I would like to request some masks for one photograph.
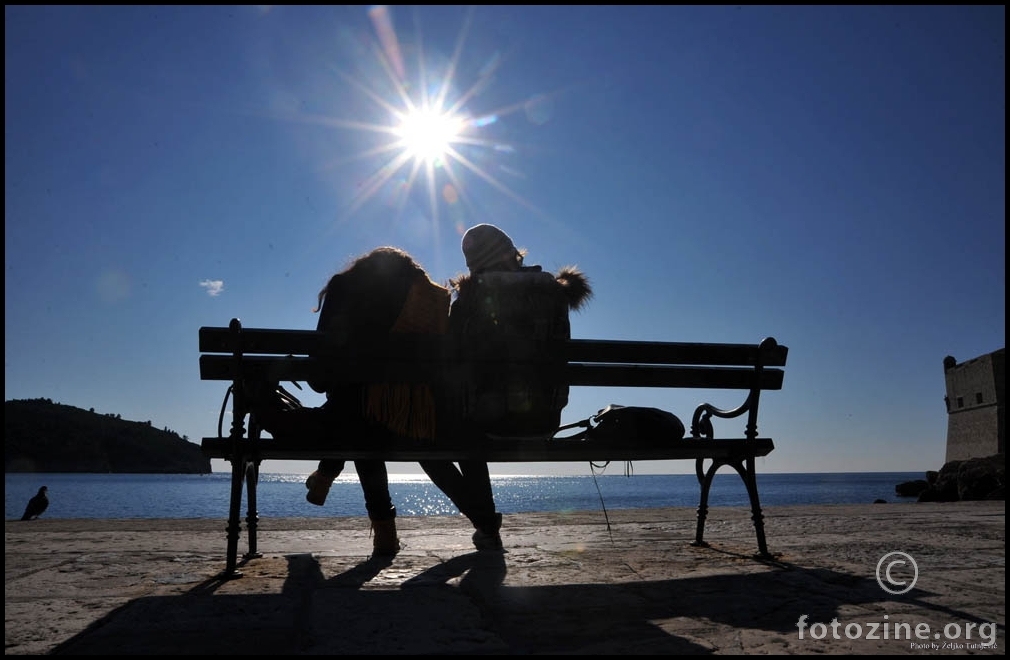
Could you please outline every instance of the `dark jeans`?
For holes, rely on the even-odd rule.
[[[375,460],[355,460],[354,465],[362,488],[366,509],[371,520],[375,521],[395,518],[396,512],[389,493],[387,468],[383,461]],[[345,466],[345,461],[334,459],[324,459],[319,462],[318,470],[339,476]]]
[[[477,528],[489,533],[497,533],[501,520],[496,511],[487,463],[479,461],[460,461],[458,465],[450,461],[421,461],[420,465],[432,481]],[[362,437],[376,433],[375,427],[363,421],[344,400],[331,398],[320,408],[308,408],[282,413],[261,415],[265,427],[276,437],[283,437],[288,434],[307,434],[311,436],[324,437],[335,432],[344,437]],[[366,509],[371,520],[389,520],[397,515],[389,493],[387,468],[384,462],[376,460],[356,460],[354,464],[363,491]],[[322,459],[317,469],[332,475],[339,475],[345,467],[345,461],[340,459]]]
[[[487,464],[479,461],[461,461],[458,466],[450,461],[421,461],[420,465],[432,481],[472,523],[474,527],[492,533],[498,531],[500,520],[496,512]],[[381,461],[359,460],[354,463],[362,488],[369,517],[373,520],[389,519],[396,516],[388,490],[388,476],[385,463]],[[345,461],[334,459],[324,459],[319,462],[318,470],[339,475],[345,467]]]
[[[501,521],[496,511],[487,463],[479,461],[460,461],[458,465],[449,461],[421,461],[420,465],[432,481],[472,523],[474,527],[490,533],[497,532]]]
[[[352,436],[368,432],[364,422],[353,414],[353,409],[328,400],[323,406],[316,408],[303,408],[285,412],[266,410],[259,411],[260,422],[275,438],[287,435],[308,435],[312,437],[323,437],[335,433]],[[371,520],[378,521],[395,518],[396,512],[389,493],[386,464],[379,460],[355,460],[354,464],[362,488],[366,509]],[[345,461],[337,459],[324,459],[319,462],[318,469],[338,477],[345,467]]]

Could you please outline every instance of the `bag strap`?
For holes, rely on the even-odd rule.
[[[301,402],[297,397],[282,386],[279,383],[276,388],[276,393],[283,405],[287,408],[302,408],[303,406]],[[298,389],[302,389],[300,385],[297,382],[291,381],[294,386]]]
[[[593,416],[585,419],[575,422],[560,426],[551,437],[551,440],[561,441],[583,440],[592,428],[592,424]],[[573,428],[581,428],[584,429],[570,436],[558,437],[557,434],[561,432]]]

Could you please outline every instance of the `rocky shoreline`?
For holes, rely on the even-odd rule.
[[[896,494],[903,497],[918,497],[918,502],[944,502],[988,500],[993,501],[1005,501],[1005,455],[999,454],[988,457],[949,461],[938,471],[928,471],[924,479],[905,482],[896,485]]]

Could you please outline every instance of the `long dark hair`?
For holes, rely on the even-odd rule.
[[[412,307],[408,299],[415,284],[427,284],[419,289],[444,293],[445,310],[441,312],[447,322],[448,292],[431,282],[425,270],[406,252],[398,248],[388,246],[377,248],[353,261],[350,266],[333,276],[319,293],[317,310],[320,314],[317,329],[325,332],[338,345],[366,344],[406,324],[415,323],[429,331],[438,325],[439,313],[436,294],[429,306],[427,298],[410,298],[421,301],[416,316],[408,313]],[[370,382],[361,384],[361,412],[367,419],[380,423],[392,432],[412,438],[429,440],[435,437],[436,404],[432,387],[424,383]],[[334,389],[319,381],[311,386],[318,391],[326,391],[329,400]],[[356,387],[336,389],[338,396],[350,399]]]
[[[364,299],[376,300],[389,295],[390,290],[402,289],[401,303],[414,280],[419,277],[428,277],[426,271],[405,251],[399,248],[384,245],[358,257],[348,267],[332,276],[326,285],[319,291],[317,306],[313,311],[320,312],[325,299],[330,292],[339,289],[345,290],[349,287]]]
[[[429,279],[426,271],[405,250],[384,245],[357,258],[346,268],[333,276],[318,294],[318,304],[314,311],[321,312],[317,329],[328,332],[337,342],[363,340],[387,333],[396,321],[412,286],[419,278]]]

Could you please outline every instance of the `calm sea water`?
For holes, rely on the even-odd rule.
[[[5,519],[20,519],[26,504],[42,484],[48,487],[50,505],[43,518],[227,518],[230,487],[229,473],[201,475],[95,474],[5,474]],[[496,503],[502,513],[698,506],[699,488],[695,475],[629,475],[608,473],[582,476],[492,476]],[[880,473],[780,474],[757,475],[762,507],[808,504],[858,504],[883,499],[889,502],[914,502],[915,498],[902,498],[895,495],[896,484],[924,477],[921,473]],[[269,517],[366,516],[359,484],[354,474],[343,475],[335,483],[323,508],[305,502],[305,474],[262,474],[258,494],[258,514]],[[391,492],[400,516],[455,514],[459,512],[425,475],[390,475]],[[731,470],[717,475],[710,495],[710,506],[750,506],[742,480]]]

